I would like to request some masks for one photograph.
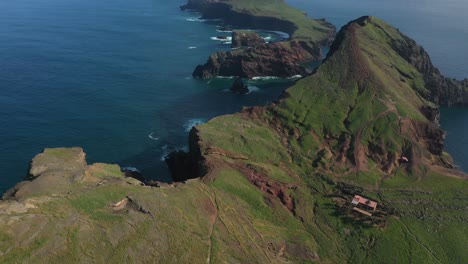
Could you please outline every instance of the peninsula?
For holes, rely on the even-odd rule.
[[[221,19],[223,24],[239,28],[256,29],[282,31],[290,35],[288,40],[271,43],[250,42],[251,45],[228,51],[220,51],[212,54],[204,65],[197,66],[192,75],[203,79],[219,76],[235,76],[245,78],[264,76],[273,76],[288,77],[307,74],[307,70],[302,64],[306,62],[319,60],[323,58],[322,47],[330,45],[335,34],[335,27],[323,19],[319,20],[309,18],[305,13],[286,4],[281,0],[270,1],[264,0],[257,1],[241,0],[228,0],[224,1],[212,0],[190,0],[187,4],[181,7],[183,10],[190,9],[201,12],[202,18],[213,19]],[[243,36],[233,31],[233,40]]]
[[[125,175],[117,164],[87,164],[82,148],[61,148],[47,149],[33,159],[28,178],[6,193],[0,203],[0,262],[5,263],[93,263],[149,262],[155,263],[464,263],[468,257],[465,247],[468,237],[468,187],[467,174],[455,168],[449,154],[443,151],[444,132],[438,126],[439,106],[443,104],[467,104],[467,83],[446,78],[434,67],[424,49],[398,30],[378,18],[365,16],[351,22],[339,31],[323,64],[311,74],[297,81],[277,102],[261,107],[246,108],[236,114],[220,116],[194,128],[190,132],[188,153],[174,153],[169,160],[176,182],[153,187]],[[248,14],[257,10],[248,5],[236,6],[247,1],[190,1],[187,8],[206,7],[205,16],[212,16],[211,8],[231,3],[226,10]],[[289,32],[293,41],[321,41],[314,32],[303,28]],[[249,1],[278,3],[286,8],[270,10],[278,17],[289,12],[283,1]]]

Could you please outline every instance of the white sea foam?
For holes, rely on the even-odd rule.
[[[203,19],[199,17],[189,17],[191,18],[186,18],[186,21],[195,22],[205,22],[212,21],[214,22],[221,21],[221,19]]]
[[[192,17],[190,18],[186,18],[186,21],[195,22],[204,22],[205,20],[198,17]]]
[[[153,132],[149,134],[148,137],[153,140],[158,140],[159,138],[160,137],[155,137],[154,134],[154,132]]]
[[[272,39],[272,37],[271,36],[268,36],[263,38],[265,41],[268,41]]]
[[[202,118],[194,118],[196,119],[191,119],[186,122],[183,126],[186,132],[188,132],[195,126],[206,122],[206,120]]]
[[[232,44],[232,41],[227,41],[223,42],[223,44],[230,45]]]
[[[225,42],[232,41],[232,37],[228,36],[225,37],[227,38],[219,38],[217,35],[216,37],[212,37],[209,39],[213,40]]]
[[[248,86],[249,92],[247,93],[252,93],[257,92],[261,89],[259,87],[251,85]]]
[[[221,30],[217,29],[216,31],[218,32],[225,33],[231,33],[234,31],[226,30]]]
[[[122,167],[121,170],[124,171],[128,171],[142,173],[135,167]]]
[[[166,144],[162,147],[161,148],[162,154],[160,158],[160,160],[164,162],[169,155],[170,154],[173,152],[179,151],[181,150],[188,153],[189,149],[188,145],[181,147],[170,146]]]
[[[161,148],[162,152],[162,154],[160,158],[161,161],[165,161],[166,157],[168,156],[171,151],[170,152],[169,148],[167,144],[165,145]]]
[[[252,80],[270,80],[279,79],[279,77],[275,76],[255,76],[257,77],[253,77]]]
[[[214,78],[221,79],[234,79],[234,76],[217,76]]]
[[[304,77],[301,75],[295,75],[293,76],[287,78],[289,79],[298,79]]]
[[[194,49],[198,48],[194,46],[190,46],[190,47],[187,48],[189,49]]]

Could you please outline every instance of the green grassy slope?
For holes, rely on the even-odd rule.
[[[293,39],[300,40],[311,41],[320,43],[327,42],[330,37],[330,32],[334,32],[334,27],[330,24],[322,20],[317,20],[309,18],[303,11],[290,6],[283,0],[224,0],[220,1],[206,0],[189,0],[185,7],[197,9],[203,13],[206,10],[215,5],[228,5],[233,11],[242,14],[252,15],[256,17],[267,17],[274,18],[294,24],[295,30],[288,32]],[[251,25],[255,27],[259,25]]]
[[[400,32],[377,18],[367,17],[353,22],[340,32],[329,56],[314,74],[297,82],[278,103],[262,108],[247,109],[240,114],[219,117],[197,127],[202,152],[211,166],[229,166],[240,171],[263,192],[265,199],[271,199],[272,192],[251,175],[262,175],[268,178],[269,185],[276,183],[288,189],[292,181],[296,187],[289,189],[288,196],[294,200],[293,214],[299,219],[315,240],[329,245],[317,249],[318,254],[323,261],[361,263],[462,263],[468,256],[461,247],[468,238],[465,225],[468,215],[463,209],[467,203],[467,181],[458,177],[465,174],[445,168],[450,167],[441,148],[442,133],[420,110],[424,108],[436,108],[436,103],[425,100],[423,94],[428,92],[423,75],[393,49],[392,43],[405,40]],[[354,192],[363,193],[381,202],[383,217],[376,216],[367,223],[357,219],[343,203],[343,198],[349,200]],[[410,164],[400,165],[398,159],[402,156],[410,157]],[[273,194],[286,206],[281,195]]]
[[[288,5],[282,0],[275,0],[271,1],[267,0],[257,0],[253,1],[245,0],[229,0],[223,2],[229,3],[235,11],[260,16],[272,17],[287,21],[290,21],[298,27],[291,37],[295,39],[306,40],[310,40],[318,42],[328,38],[329,36],[330,27],[320,21],[311,19],[302,11]]]

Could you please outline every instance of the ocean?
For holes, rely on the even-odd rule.
[[[185,1],[153,0],[99,0],[17,0],[0,2],[0,122],[0,192],[11,187],[26,176],[30,160],[45,147],[80,146],[86,151],[88,162],[104,162],[136,167],[148,178],[170,181],[170,176],[163,159],[170,151],[187,148],[188,132],[192,126],[218,115],[239,111],[243,106],[262,105],[276,99],[294,80],[268,79],[255,80],[249,83],[252,92],[246,95],[235,95],[228,90],[232,80],[217,78],[210,81],[193,79],[191,74],[196,65],[204,63],[211,52],[221,49],[229,49],[229,43],[217,40],[216,36],[230,33],[217,31],[216,21],[205,21],[198,19],[200,14],[178,10]],[[376,1],[357,1],[355,6],[348,1],[319,1],[289,0],[290,3],[305,10],[314,17],[324,17],[339,26],[351,19],[374,11],[425,46],[434,59],[434,63],[447,75],[459,78],[468,77],[467,59],[468,49],[462,42],[468,40],[465,13],[460,7],[458,15],[440,15],[453,22],[453,26],[438,32],[451,23],[440,24],[437,19],[430,27],[425,13],[411,15],[410,7],[400,7],[399,15],[392,16],[378,8]],[[447,148],[463,168],[467,169],[468,143],[460,140],[467,128],[468,110],[461,108],[443,110],[442,125],[448,131]],[[275,39],[276,34],[269,32],[261,32],[265,37]],[[424,1],[426,9],[431,7],[431,1]],[[341,4],[342,8],[336,8],[332,3]],[[432,8],[437,12],[438,4]],[[382,5],[390,5],[381,0]],[[407,14],[406,20],[400,18]]]

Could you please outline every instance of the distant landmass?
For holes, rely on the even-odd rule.
[[[273,76],[288,77],[307,74],[307,69],[303,66],[304,62],[322,59],[324,55],[321,48],[330,45],[336,32],[335,27],[324,20],[309,19],[306,14],[299,10],[286,5],[283,1],[224,1],[196,0],[187,2],[181,9],[192,9],[201,12],[202,18],[215,19],[221,19],[226,28],[237,27],[244,28],[282,31],[290,35],[288,40],[271,43],[262,43],[245,41],[250,45],[240,45],[237,50],[216,52],[210,56],[204,65],[200,65],[193,71],[193,76],[206,79],[218,76],[236,76],[244,78],[249,78],[265,76]],[[233,40],[252,38],[252,35],[240,35],[233,31]]]
[[[257,25],[261,28],[268,24],[291,35],[288,41],[268,44],[251,41],[256,36],[244,34],[239,57],[248,56],[257,46],[264,53],[287,47],[294,54],[297,46],[319,47],[334,39],[327,56],[319,67],[287,89],[278,101],[262,107],[248,107],[236,114],[220,116],[193,128],[189,136],[189,152],[173,152],[167,160],[175,181],[171,183],[146,182],[115,165],[99,163],[87,164],[82,148],[47,148],[33,159],[27,179],[5,193],[0,204],[0,261],[4,263],[113,262],[194,263],[464,263],[468,257],[465,247],[468,237],[468,187],[467,174],[454,168],[451,156],[443,150],[444,132],[438,127],[439,105],[467,104],[467,82],[445,78],[432,64],[425,50],[397,29],[376,17],[365,16],[350,22],[334,36],[328,23],[307,18],[304,14],[280,1],[252,1],[190,0],[184,8],[198,9],[207,18],[221,18],[228,25],[251,27],[258,21],[273,19],[288,21],[289,29],[282,22]],[[238,50],[211,55],[213,65],[223,56],[231,56]],[[260,73],[249,70],[228,75],[247,78]],[[207,69],[200,77],[209,78],[220,74]],[[253,23],[234,24],[240,14]],[[300,55],[288,59],[299,64]],[[289,72],[279,67],[277,76]]]

